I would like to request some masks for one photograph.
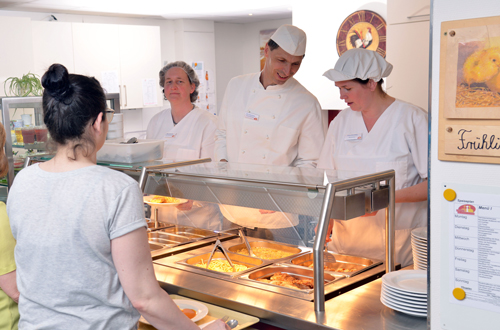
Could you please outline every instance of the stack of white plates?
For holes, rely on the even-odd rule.
[[[414,265],[414,269],[419,270],[427,270],[427,261],[428,263],[427,257],[428,253],[427,246],[427,227],[422,227],[420,228],[416,228],[411,231],[411,239],[413,258]]]
[[[386,306],[394,310],[411,315],[421,317],[427,317],[427,272],[422,270],[404,270],[387,273],[382,278],[381,302]]]

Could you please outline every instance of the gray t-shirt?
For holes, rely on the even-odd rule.
[[[61,173],[45,172],[36,164],[23,170],[17,175],[8,197],[7,209],[13,234],[16,240],[15,257],[17,265],[17,282],[20,293],[19,306],[21,316],[19,329],[93,329],[135,329],[139,315],[124,292],[113,263],[110,244],[111,240],[145,226],[142,195],[136,181],[122,173],[96,165]]]

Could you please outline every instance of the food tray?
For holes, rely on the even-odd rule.
[[[263,247],[270,248],[282,251],[293,253],[292,255],[286,257],[273,259],[266,259],[262,258],[257,255],[257,258],[268,261],[276,261],[290,258],[299,254],[303,252],[303,250],[296,246],[284,244],[279,243],[270,241],[253,241],[249,242],[251,249],[257,247]],[[229,252],[237,253],[237,251],[242,249],[246,249],[246,245],[243,243],[241,244],[233,245],[228,248]],[[240,254],[243,255],[245,254]]]
[[[227,253],[233,264],[239,264],[244,265],[248,267],[246,270],[238,272],[220,272],[196,266],[194,265],[201,262],[207,263],[210,256],[211,252],[210,252],[188,258],[177,262],[178,264],[185,265],[189,266],[204,273],[222,275],[232,277],[237,277],[247,272],[257,268],[263,265],[264,261],[260,259],[255,258],[234,253],[228,252]],[[222,252],[216,252],[214,254],[212,260],[226,260]]]
[[[324,262],[325,266],[331,269],[324,270],[330,273],[342,274],[348,277],[353,276],[373,267],[380,265],[383,261],[369,259],[361,257],[337,254],[331,254],[337,259],[335,263]],[[298,266],[305,267],[312,269],[313,260],[313,256],[312,252],[290,259],[288,263]],[[347,269],[352,269],[352,271],[338,271],[342,268]]]
[[[198,301],[205,305],[208,309],[208,314],[202,319],[196,322],[195,322],[198,326],[202,326],[215,320],[227,316],[231,319],[235,319],[238,320],[238,325],[232,330],[238,330],[245,329],[259,322],[259,318],[253,316],[238,312],[211,304],[202,301]],[[155,330],[156,328],[150,325],[139,322],[138,326],[138,330]],[[181,299],[197,301],[189,298],[177,295],[172,294],[169,296],[173,299]]]
[[[150,231],[152,232],[148,232],[148,241],[151,243],[162,245],[165,247],[171,247],[179,245],[188,243],[192,241],[191,239],[179,235],[175,235],[158,231]]]
[[[148,230],[149,231],[153,231],[163,229],[174,226],[174,224],[158,221],[156,224],[155,221],[150,219],[146,219]]]
[[[191,241],[207,238],[213,237],[217,235],[215,232],[208,230],[180,225],[173,225],[168,228],[162,229],[159,231],[171,234],[178,235],[191,239]]]
[[[164,140],[139,139],[137,143],[129,144],[123,144],[120,142],[126,142],[128,139],[115,139],[113,140],[107,140],[102,147],[97,153],[97,160],[103,162],[134,163],[147,162],[163,158]]]
[[[258,281],[260,279],[267,279],[271,276],[277,273],[282,273],[293,276],[295,278],[301,280],[307,280],[314,281],[314,273],[312,269],[283,264],[275,264],[259,269],[250,272],[239,277],[242,279],[251,281],[275,288],[279,288],[307,293],[312,293],[315,289],[304,289],[294,288]],[[324,279],[325,285],[332,283],[345,277],[343,274],[338,274],[324,273]]]

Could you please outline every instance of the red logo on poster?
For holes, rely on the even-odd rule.
[[[457,210],[457,213],[462,214],[470,215],[474,215],[475,213],[476,208],[472,205],[468,204],[463,204],[465,205],[461,205]]]

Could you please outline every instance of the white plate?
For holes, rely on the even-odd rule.
[[[396,304],[400,304],[406,306],[416,308],[427,309],[427,301],[419,301],[408,299],[399,295],[393,293],[388,290],[383,290],[381,294],[387,300]]]
[[[401,271],[396,271],[385,274],[382,278],[382,282],[386,284],[387,286],[392,287],[401,291],[420,294],[427,294],[427,272],[418,270],[403,270]]]
[[[412,240],[411,245],[413,246],[417,246],[426,250],[427,250],[428,247],[426,242],[416,241],[418,240]]]
[[[424,300],[428,299],[427,298],[427,294],[425,293],[418,293],[410,292],[386,285],[387,288],[393,292],[394,292],[398,294],[410,296]]]
[[[192,309],[196,311],[196,316],[191,319],[194,323],[195,322],[200,320],[208,314],[208,308],[203,304],[197,301],[180,299],[173,299],[174,302],[178,305],[180,309]]]
[[[399,307],[392,304],[381,297],[381,302],[386,306],[397,311],[414,316],[423,317],[427,317],[427,313],[417,312],[402,308]]]
[[[199,302],[191,300],[177,299],[173,299],[173,300],[181,310],[184,309],[192,309],[196,311],[196,315],[191,319],[194,323],[200,320],[205,317],[208,313],[208,308],[203,304]],[[151,325],[142,315],[139,320],[141,322],[145,324]]]
[[[146,203],[149,205],[160,206],[158,207],[167,206],[174,206],[185,203],[189,200],[177,198],[179,201],[180,202],[170,203],[158,203],[150,202],[150,200],[155,196],[151,195],[149,196],[145,196],[143,197],[144,203]]]
[[[413,255],[418,257],[418,259],[423,260],[427,260],[427,254],[425,253],[420,252],[416,250],[414,250],[413,253]]]
[[[427,227],[419,227],[421,228],[416,228],[411,231],[411,234],[416,237],[421,239],[427,241]]]
[[[416,294],[412,293],[404,293],[395,289],[388,287],[383,284],[383,290],[390,292],[392,295],[396,295],[405,299],[417,301],[422,302],[427,302],[427,295]]]

